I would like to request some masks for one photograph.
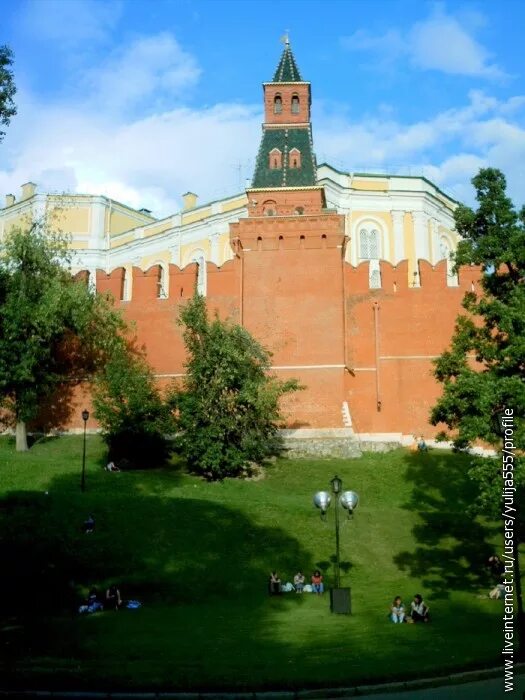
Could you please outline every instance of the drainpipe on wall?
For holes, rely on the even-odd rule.
[[[375,350],[376,379],[376,407],[378,412],[380,412],[382,407],[382,403],[380,389],[380,371],[379,348],[379,304],[376,300],[373,305],[374,317],[374,328]]]
[[[342,248],[342,279],[343,301],[342,307],[343,317],[343,360],[344,370],[351,373],[350,369],[347,362],[347,306],[346,287],[345,264],[346,248],[349,241],[349,237],[345,235],[344,238]]]
[[[238,237],[234,239],[235,245],[235,256],[240,259],[240,295],[239,318],[239,323],[242,327],[244,319],[244,305],[243,301],[244,289],[244,256],[242,250],[242,245],[240,240]]]

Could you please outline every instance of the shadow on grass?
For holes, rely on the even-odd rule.
[[[235,508],[217,502],[189,496],[187,483],[184,496],[177,496],[178,474],[176,466],[171,472],[158,472],[158,486],[138,473],[124,475],[103,473],[91,476],[87,492],[80,494],[77,477],[70,475],[54,478],[47,494],[33,491],[12,492],[0,501],[0,559],[4,573],[0,579],[0,631],[7,631],[7,645],[11,651],[5,672],[7,678],[17,678],[14,670],[27,662],[28,656],[81,659],[86,655],[86,624],[115,627],[111,613],[102,613],[102,620],[80,618],[75,612],[90,587],[95,585],[102,593],[112,581],[120,586],[123,597],[142,600],[145,611],[164,610],[167,616],[177,616],[178,607],[209,609],[206,619],[193,619],[191,624],[198,629],[207,627],[219,645],[225,626],[236,622],[221,617],[221,609],[250,611],[250,627],[237,626],[238,633],[252,649],[269,645],[278,657],[279,639],[253,641],[253,632],[263,625],[268,611],[267,583],[270,567],[280,571],[291,571],[300,564],[306,568],[313,565],[301,543],[279,528],[257,525]],[[172,630],[166,623],[165,627],[151,632],[161,636],[156,642],[162,648],[162,637],[166,636],[165,648],[175,654]],[[271,605],[302,605],[302,599],[298,596],[282,597]],[[87,536],[82,523],[90,512],[95,516],[95,531]],[[47,681],[60,687],[71,676],[52,677]],[[114,653],[103,636],[99,655]],[[132,618],[135,613],[126,610],[118,614]],[[191,641],[196,633],[193,628],[187,636]]]
[[[486,567],[486,561],[495,548],[488,542],[498,531],[498,526],[486,524],[468,513],[475,494],[475,486],[466,473],[472,458],[468,455],[458,454],[452,465],[449,456],[438,452],[424,453],[407,453],[405,479],[413,485],[410,499],[404,508],[418,513],[420,521],[412,530],[418,546],[412,551],[399,552],[394,558],[395,563],[412,577],[420,579],[432,598],[449,598],[451,590],[478,592],[488,587],[490,581]]]

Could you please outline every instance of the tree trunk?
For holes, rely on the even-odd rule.
[[[27,434],[27,426],[25,421],[17,421],[16,426],[16,452],[28,451]]]

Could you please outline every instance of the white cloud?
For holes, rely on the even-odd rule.
[[[409,33],[408,38],[408,43],[411,60],[419,68],[430,70],[436,70],[451,74],[457,74],[495,79],[505,77],[504,72],[496,65],[489,62],[488,52],[468,34],[455,18],[440,13],[424,21],[416,23]]]
[[[502,69],[490,61],[490,54],[467,30],[465,15],[462,23],[452,16],[445,14],[439,7],[429,18],[416,23],[406,31],[391,29],[381,35],[375,35],[363,30],[357,30],[353,35],[341,38],[341,45],[348,50],[369,52],[372,64],[380,67],[405,57],[414,67],[424,70],[434,70],[450,74],[481,77],[492,80],[508,77]],[[473,14],[468,23],[473,29],[482,26],[483,20],[479,14]]]
[[[515,96],[506,101],[500,101],[479,91],[470,91],[468,103],[459,108],[444,111],[427,120],[411,124],[402,124],[391,119],[365,119],[359,122],[331,118],[325,114],[319,113],[314,136],[320,161],[326,161],[346,170],[396,172],[408,174],[423,174],[457,198],[471,200],[473,191],[469,183],[480,167],[492,166],[500,168],[508,177],[510,195],[520,204],[523,197],[521,183],[524,177],[525,149],[525,128],[517,121],[510,121],[509,115],[515,113],[523,103],[522,96]]]
[[[246,162],[254,158],[258,144],[262,116],[259,107],[227,104],[199,110],[181,107],[141,118],[120,117],[80,106],[52,106],[33,102],[26,93],[21,93],[19,115],[8,132],[2,148],[5,165],[0,167],[0,193],[17,192],[21,183],[31,180],[37,182],[40,190],[69,191],[107,195],[136,207],[148,207],[157,215],[168,215],[180,209],[180,195],[189,189],[197,192],[204,201],[235,193],[243,188],[245,181],[239,182],[238,164],[243,165],[243,176],[251,175],[252,167],[245,169]]]
[[[138,38],[113,53],[109,58],[88,72],[86,76],[86,81],[90,89],[90,98],[93,104],[103,105],[104,111],[119,109],[128,109],[140,103],[142,108],[147,101],[150,109],[158,108],[163,100],[172,100],[180,96],[198,80],[200,70],[194,57],[183,50],[175,38],[166,31],[155,35]]]

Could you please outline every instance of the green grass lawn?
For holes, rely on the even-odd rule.
[[[88,437],[87,492],[80,493],[81,437],[68,437],[37,442],[28,453],[16,455],[11,439],[0,438],[0,547],[3,612],[0,627],[3,682],[43,688],[166,689],[225,689],[313,687],[417,677],[500,662],[502,602],[476,598],[490,587],[483,565],[489,553],[500,548],[500,526],[469,518],[465,513],[473,489],[464,475],[468,457],[439,452],[370,454],[358,460],[280,461],[269,467],[263,480],[207,483],[174,466],[165,470],[111,474],[104,471],[104,448],[100,438]],[[342,584],[352,586],[352,616],[330,614],[328,596],[286,594],[278,598],[267,597],[267,578],[272,568],[288,581],[298,569],[322,568],[330,585],[335,547],[333,512],[322,522],[311,501],[315,491],[327,488],[335,472],[361,497],[354,519],[341,521]],[[143,608],[81,616],[74,612],[91,584],[103,589],[112,581],[119,583],[124,597],[141,599]],[[392,625],[387,619],[388,605],[400,593],[407,605],[417,591],[423,594],[432,611],[431,625]],[[90,512],[97,522],[93,535],[84,535],[81,524]]]

